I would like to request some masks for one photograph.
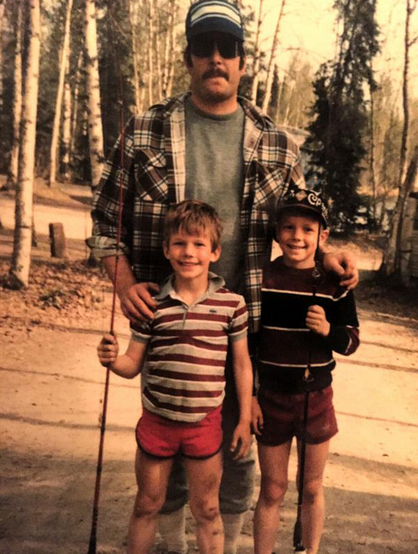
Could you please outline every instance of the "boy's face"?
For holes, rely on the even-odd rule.
[[[280,218],[277,226],[276,235],[277,240],[282,250],[285,265],[299,269],[307,269],[313,267],[315,263],[314,257],[318,242],[318,231],[319,233],[319,246],[322,246],[328,237],[329,232],[323,229],[318,221],[311,217],[300,215],[290,215],[283,214]]]
[[[218,260],[220,256],[221,248],[219,247],[213,250],[209,232],[199,235],[190,235],[180,230],[171,236],[168,245],[165,241],[163,244],[164,254],[169,261],[177,277],[190,280],[207,279],[210,263]]]

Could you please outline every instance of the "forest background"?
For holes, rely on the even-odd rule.
[[[330,198],[333,229],[337,233],[370,232],[389,235],[384,264],[387,274],[401,274],[402,226],[407,200],[415,185],[418,154],[418,98],[416,93],[418,49],[417,0],[280,0],[237,1],[245,17],[247,70],[239,91],[270,115],[275,123],[291,132],[301,144],[307,182]],[[104,161],[131,114],[141,112],[160,99],[188,90],[188,75],[183,62],[185,15],[190,2],[181,0],[0,0],[1,42],[1,106],[0,173],[6,176],[5,189],[16,190],[16,232],[11,274],[17,287],[28,283],[32,234],[33,193],[35,177],[42,178],[51,189],[59,183],[74,183],[97,187]]]

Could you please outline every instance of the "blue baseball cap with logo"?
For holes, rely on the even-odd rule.
[[[200,0],[190,6],[186,20],[186,37],[188,41],[197,36],[205,33],[216,32],[226,33],[232,35],[238,40],[244,42],[244,29],[242,16],[238,7],[225,0]]]

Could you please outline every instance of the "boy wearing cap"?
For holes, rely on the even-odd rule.
[[[332,275],[326,274],[316,260],[316,252],[325,242],[329,234],[326,205],[316,192],[293,188],[286,194],[276,213],[276,239],[284,255],[267,264],[263,277],[261,326],[258,351],[258,370],[259,388],[253,416],[253,426],[256,432],[261,473],[261,489],[254,516],[255,554],[272,554],[280,518],[280,507],[286,491],[289,458],[292,438],[296,436],[299,452],[303,429],[303,410],[306,387],[309,387],[309,407],[306,434],[306,462],[304,476],[302,515],[303,543],[309,554],[317,554],[324,521],[324,499],[322,481],[331,439],[338,431],[332,400],[332,371],[336,364],[331,352],[350,356],[359,346],[359,330],[353,293],[340,285]]]
[[[225,0],[201,0],[190,5],[186,23],[187,46],[183,60],[190,75],[190,92],[158,102],[143,114],[135,116],[130,120],[104,168],[93,206],[93,236],[87,241],[96,256],[101,259],[112,281],[117,283],[117,292],[123,312],[133,323],[153,318],[156,304],[152,294],[157,292],[171,270],[161,250],[164,217],[171,205],[187,199],[199,199],[215,207],[224,224],[222,257],[212,269],[224,278],[228,289],[245,296],[249,314],[249,333],[255,333],[259,327],[261,309],[260,296],[263,266],[270,251],[268,216],[278,199],[290,185],[305,186],[299,151],[290,136],[275,127],[270,119],[255,106],[237,95],[240,80],[245,71],[244,30],[242,16],[237,6]],[[223,457],[224,470],[220,493],[220,504],[225,530],[225,553],[235,554],[244,514],[252,505],[255,460],[253,453],[238,461],[233,460],[226,448]],[[166,503],[163,508],[160,529],[169,551],[186,552],[184,507],[187,501],[187,489],[181,465],[176,460],[170,479]],[[223,410],[223,428],[225,437],[230,437],[235,426],[238,409],[232,368],[226,367],[226,395]],[[351,287],[357,283],[358,275],[353,257],[340,253],[336,256],[327,255],[324,262],[328,270],[334,269]],[[118,242],[119,188],[124,186],[121,234]],[[119,257],[118,277],[115,281],[116,257]]]

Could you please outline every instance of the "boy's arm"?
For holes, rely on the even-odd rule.
[[[354,298],[352,291],[346,291],[340,297],[336,299],[332,311],[327,315],[322,307],[318,305],[314,305],[310,306],[307,313],[306,322],[307,327],[316,333],[325,337],[328,341],[332,350],[347,356],[355,352],[359,345],[359,328]]]
[[[350,290],[337,299],[334,305],[334,311],[330,323],[331,324],[328,339],[332,350],[346,356],[353,354],[357,349],[360,343],[359,330],[359,324],[357,316],[355,301],[353,292]]]
[[[102,339],[97,349],[100,363],[104,366],[109,368],[112,372],[124,378],[131,379],[141,372],[147,349],[147,342],[139,342],[131,340],[125,354],[118,356],[119,346],[115,336],[107,334]]]
[[[129,343],[128,348],[125,354],[117,358],[114,363],[108,367],[116,374],[127,379],[132,379],[140,373],[142,369],[147,349],[147,343],[143,342],[139,342],[131,340]]]
[[[244,457],[248,452],[250,447],[250,429],[252,400],[253,380],[253,375],[252,366],[248,350],[247,337],[237,340],[233,340],[231,345],[232,351],[234,375],[240,411],[240,416],[238,424],[234,432],[231,447],[231,451],[235,452],[234,458],[237,459]]]

